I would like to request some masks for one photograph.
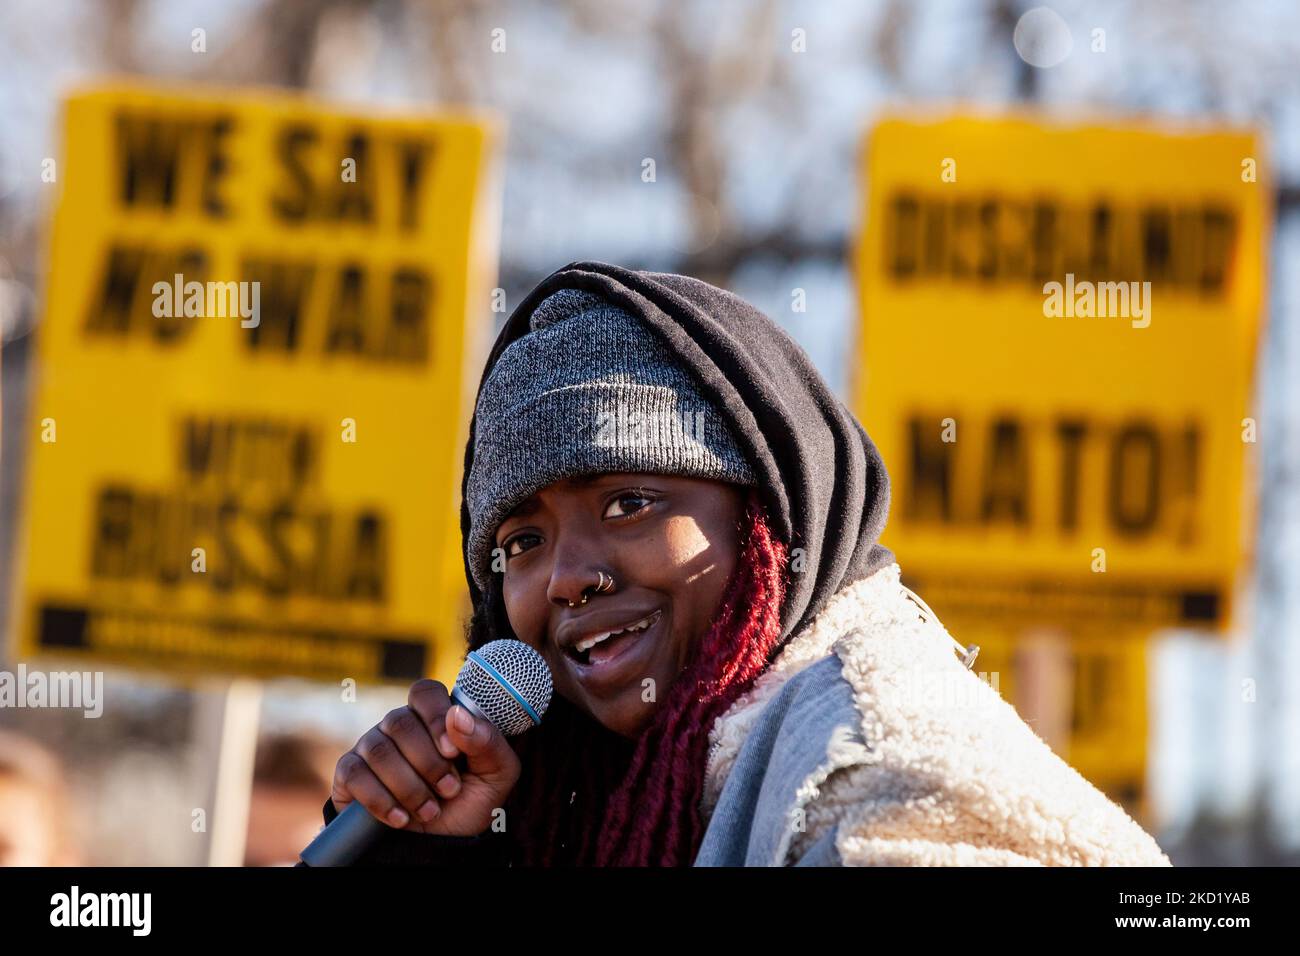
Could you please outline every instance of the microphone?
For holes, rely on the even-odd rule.
[[[549,705],[553,689],[551,672],[540,654],[525,643],[511,638],[487,642],[479,650],[468,653],[451,694],[453,702],[466,708],[478,719],[487,720],[505,736],[514,736],[538,724]],[[371,815],[359,801],[354,800],[301,852],[299,867],[350,866],[391,828]]]

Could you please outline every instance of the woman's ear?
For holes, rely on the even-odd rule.
[[[472,614],[466,629],[468,650],[476,650],[492,640],[503,639],[512,639],[516,637],[510,624],[503,597],[501,575],[494,573],[489,580],[487,589]]]
[[[759,490],[756,486],[749,486],[743,500],[743,505],[741,509],[741,528],[747,531],[752,525],[756,516],[766,517],[766,508]]]
[[[516,639],[516,635],[509,620],[508,614],[505,604],[501,576],[494,574],[487,598],[487,602],[489,606],[491,627],[496,639]]]

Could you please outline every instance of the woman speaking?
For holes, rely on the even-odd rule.
[[[468,649],[512,637],[539,651],[551,670],[556,695],[541,724],[510,740],[451,701],[446,686],[427,679],[338,761],[325,822],[355,800],[389,826],[361,863],[548,866],[919,865],[1170,865],[1155,841],[1118,806],[1062,761],[970,666],[972,660],[919,598],[903,586],[893,554],[878,543],[889,509],[889,478],[874,444],[791,338],[759,310],[727,291],[687,276],[631,270],[591,261],[572,263],[544,279],[511,315],[492,350],[479,389],[465,461],[461,526],[473,610]]]

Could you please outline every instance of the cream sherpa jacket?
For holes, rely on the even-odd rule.
[[[954,640],[932,612],[901,584],[896,562],[840,590],[810,624],[788,641],[777,659],[713,726],[702,805],[709,825],[694,865],[1102,865],[1171,866],[1155,841],[1128,814],[1055,754],[1006,700],[956,656]]]

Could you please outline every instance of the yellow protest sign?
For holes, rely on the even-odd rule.
[[[1114,635],[1092,635],[1074,638],[1073,699],[1070,744],[1067,759],[1091,781],[1129,807],[1141,806],[1145,798],[1149,727],[1148,716],[1148,642],[1138,634],[1127,640],[1116,640]]]
[[[894,487],[884,542],[896,551],[906,577],[943,618],[952,613],[1018,626],[1107,621],[1123,625],[1226,627],[1251,525],[1250,470],[1258,432],[1251,406],[1265,257],[1267,171],[1252,133],[1228,131],[1168,131],[1136,125],[1067,125],[1017,118],[887,119],[872,129],[865,152],[865,221],[854,252],[862,318],[851,403],[884,456]]]
[[[498,207],[497,123],[479,116],[363,114],[281,94],[176,93],[125,87],[82,92],[68,100],[39,350],[39,387],[33,399],[22,596],[17,609],[24,656],[58,653],[182,673],[237,673],[367,681],[455,675],[467,603],[459,544],[459,468],[485,342],[477,332],[493,276]]]

